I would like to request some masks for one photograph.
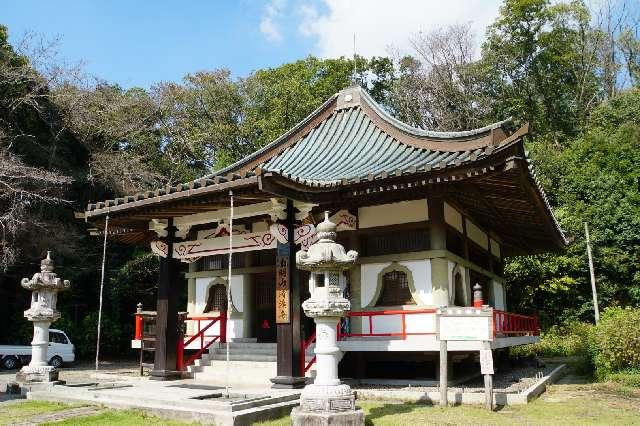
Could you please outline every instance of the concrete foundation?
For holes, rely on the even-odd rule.
[[[316,412],[302,411],[300,407],[297,407],[292,410],[291,415],[292,425],[295,426],[357,426],[363,425],[365,419],[364,412],[360,409],[351,410],[339,412]]]
[[[45,382],[54,382],[58,380],[59,372],[58,370],[51,366],[33,366],[29,365],[22,368],[16,375],[16,381],[20,383]]]
[[[120,382],[82,383],[53,386],[47,389],[33,390],[27,394],[27,398],[31,399],[73,403],[96,404],[118,409],[135,409],[166,418],[224,426],[249,425],[255,422],[278,418],[289,414],[293,408],[299,404],[300,391],[273,390],[266,388],[240,388],[231,389],[230,398],[224,397],[225,390],[223,386],[210,385],[190,380],[166,381],[151,381],[147,379],[129,380]]]

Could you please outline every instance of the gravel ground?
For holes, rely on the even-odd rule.
[[[124,360],[126,361],[106,361],[100,362],[98,378],[102,381],[113,377],[113,380],[121,380],[125,379],[133,380],[139,377],[139,364],[134,361]],[[96,379],[95,364],[90,362],[78,362],[60,369],[59,375],[59,379],[72,383],[88,382]],[[15,377],[17,370],[2,370],[0,372],[0,393],[4,392],[7,383],[15,381]]]
[[[555,366],[548,366],[540,368],[527,366],[529,367],[513,367],[499,371],[494,376],[493,382],[494,386],[494,391],[509,393],[518,393],[528,388],[543,377],[549,374]],[[425,392],[438,392],[438,386],[396,385],[353,385],[353,389],[386,390],[397,390]],[[461,384],[449,387],[450,391],[471,393],[484,392],[484,384],[482,375]]]

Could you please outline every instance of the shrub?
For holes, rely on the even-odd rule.
[[[594,362],[598,378],[602,379],[615,372],[630,369],[640,369],[640,308],[630,308],[610,307],[604,313],[596,328],[595,335],[595,351]]]
[[[593,332],[593,327],[591,324],[574,321],[560,326],[554,326],[541,334],[539,343],[512,348],[511,355],[518,356],[525,356],[532,355],[550,357],[560,356],[564,357],[575,356],[588,356],[591,347],[590,343]]]

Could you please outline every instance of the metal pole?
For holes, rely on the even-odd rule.
[[[592,251],[590,242],[589,231],[587,222],[584,222],[585,233],[588,258],[590,274],[590,278],[592,290],[593,302],[594,308],[595,322],[598,323],[599,321],[599,309],[597,295],[595,276],[592,255]]]
[[[97,329],[96,351],[95,362],[95,371],[99,371],[99,352],[100,348],[101,326],[101,320],[103,301],[103,291],[105,274],[106,252],[108,229],[109,215],[107,214],[105,218],[104,236],[103,247],[103,256],[101,268],[101,277],[99,297],[99,307]]]
[[[448,380],[447,345],[447,340],[440,340],[440,406],[445,407],[448,405]]]
[[[234,205],[233,192],[229,190],[230,202],[229,231],[228,269],[227,292],[227,303],[225,328],[228,327],[230,316],[230,312],[232,307],[231,294],[232,261],[233,249],[233,223]],[[229,397],[229,373],[230,351],[230,344],[228,337],[225,342],[226,348],[226,393],[228,399]],[[225,336],[228,336],[227,330],[225,330]]]

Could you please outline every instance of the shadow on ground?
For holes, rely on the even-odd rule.
[[[420,405],[411,403],[404,404],[387,404],[377,407],[373,407],[369,412],[366,417],[365,424],[367,426],[372,426],[375,420],[383,417],[388,416],[399,414],[410,413],[417,409],[426,407],[431,405],[424,404]]]

